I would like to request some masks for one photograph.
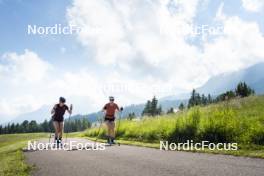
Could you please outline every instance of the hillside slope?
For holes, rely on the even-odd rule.
[[[247,98],[235,99],[203,107],[195,107],[185,111],[170,115],[165,115],[158,117],[146,117],[140,121],[131,121],[123,120],[120,125],[117,135],[120,138],[128,140],[147,142],[157,142],[161,140],[167,140],[171,142],[184,142],[188,140],[200,141],[221,142],[225,143],[230,142],[236,142],[240,145],[250,144],[259,145],[264,145],[264,113],[263,109],[264,105],[264,96],[252,96]],[[98,129],[94,128],[86,131],[85,135],[91,137],[97,136]],[[100,136],[103,137],[105,131],[101,131]]]
[[[222,74],[213,77],[208,80],[204,85],[197,89],[197,91],[201,93],[207,94],[209,93],[213,95],[217,95],[228,90],[234,89],[238,83],[242,81],[246,82],[249,86],[255,90],[257,94],[263,94],[264,92],[264,63],[259,63],[250,67],[234,72]]]

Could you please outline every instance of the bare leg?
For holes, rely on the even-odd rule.
[[[59,122],[59,133],[58,136],[60,140],[62,137],[63,130],[64,124],[63,122]]]
[[[109,127],[109,122],[107,121],[105,122],[107,133],[106,131],[106,136],[109,136],[110,132]]]
[[[113,121],[106,121],[107,131],[108,143],[113,143],[115,136],[115,122]]]
[[[53,121],[53,125],[55,130],[55,140],[59,139],[58,138],[59,130],[59,122],[57,121]]]
[[[112,126],[110,121],[106,121],[107,132],[107,136],[110,137],[112,136]]]
[[[115,136],[115,123],[116,122],[112,121],[110,123],[110,135],[114,140]]]

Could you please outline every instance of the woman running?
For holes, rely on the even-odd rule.
[[[123,109],[121,106],[120,110],[118,106],[115,102],[114,104],[114,98],[115,97],[111,96],[109,98],[109,103],[105,104],[104,108],[103,106],[103,111],[105,114],[105,118],[104,118],[107,129],[107,143],[111,144],[115,144],[115,140],[114,142],[115,136],[115,113],[119,111],[122,111]]]
[[[72,113],[72,106],[71,104],[70,108],[65,104],[66,100],[65,98],[61,97],[59,99],[59,103],[54,105],[54,106],[51,112],[52,116],[53,123],[55,130],[55,142],[58,144],[60,144],[62,140],[63,124],[64,119],[64,115],[66,111],[70,114]]]

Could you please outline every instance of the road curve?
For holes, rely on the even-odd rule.
[[[125,176],[264,176],[264,159],[258,159],[241,157],[237,157],[225,155],[218,155],[199,153],[168,151],[162,151],[155,149],[140,147],[122,145],[108,147],[103,151],[88,150],[60,151],[43,151],[25,152],[26,160],[29,164],[35,165],[36,167],[32,174],[36,176],[45,176],[49,175],[56,176]],[[82,142],[87,142],[85,139],[69,139],[72,140]]]

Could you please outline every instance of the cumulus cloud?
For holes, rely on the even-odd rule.
[[[204,42],[204,48],[203,57],[205,61],[205,65],[212,68],[210,72],[214,75],[225,72],[235,71],[249,66],[264,61],[264,52],[261,46],[264,44],[264,39],[263,34],[260,30],[259,23],[252,21],[246,21],[242,19],[238,16],[228,16],[223,12],[224,4],[222,3],[219,7],[215,20],[222,23],[224,30],[224,34],[218,37],[211,41]]]
[[[187,43],[186,40],[187,35],[193,24],[193,19],[197,12],[197,7],[199,0],[183,1],[176,0],[144,1],[137,0],[135,1],[108,1],[104,0],[92,1],[87,1],[75,0],[72,6],[68,9],[67,16],[69,23],[82,27],[82,32],[77,36],[77,40],[86,47],[95,51],[94,58],[99,65],[105,65],[111,67],[115,64],[115,70],[119,71],[123,76],[124,80],[136,79],[140,82],[146,82],[150,77],[155,78],[155,81],[163,81],[162,84],[175,82],[181,87],[189,88],[195,84],[200,84],[200,79],[196,75],[205,75],[205,71],[199,68],[193,69],[192,65],[199,65],[200,54],[198,48]],[[194,78],[191,86],[188,80]]]
[[[198,5],[203,2],[203,8],[210,8],[207,0],[192,0],[188,1],[176,0],[159,0],[155,1],[149,0],[144,1],[138,0],[119,1],[115,0],[92,0],[88,1],[74,0],[72,4],[67,10],[68,23],[82,27],[82,31],[76,35],[77,41],[81,43],[87,51],[92,51],[91,55],[95,62],[91,62],[97,70],[91,71],[85,65],[77,71],[57,72],[55,65],[53,66],[38,56],[35,52],[28,50],[21,54],[15,53],[7,53],[2,56],[0,63],[1,96],[0,101],[0,110],[10,115],[13,108],[17,109],[16,114],[36,109],[45,102],[56,102],[59,96],[66,96],[70,102],[77,104],[77,113],[85,113],[98,110],[110,94],[116,96],[122,104],[127,104],[143,102],[154,95],[159,97],[186,92],[206,82],[211,76],[244,68],[263,60],[264,52],[261,47],[264,43],[263,35],[257,22],[244,20],[238,16],[229,16],[224,13],[225,6],[222,2],[215,14],[214,22],[223,25],[224,33],[220,35],[206,38],[198,45],[189,41],[195,37],[189,32],[196,23],[195,18],[199,12]],[[19,84],[19,89],[15,88]]]
[[[41,81],[52,67],[51,65],[43,60],[35,53],[31,51],[26,49],[23,54],[18,54],[14,52],[5,53],[0,59],[1,59],[0,70],[0,79],[8,79],[14,82],[21,80],[30,82]]]
[[[262,0],[242,0],[242,4],[244,8],[248,11],[253,12],[259,12],[264,9],[264,1]]]
[[[58,72],[55,66],[51,66],[45,59],[40,57],[34,52],[26,49],[25,52],[21,54],[14,52],[4,54],[0,63],[1,86],[0,99],[0,111],[1,121],[8,121],[8,118],[12,118],[20,114],[30,112],[38,109],[44,105],[50,105],[57,102],[59,96],[64,96],[68,99],[68,103],[74,103],[76,113],[85,113],[99,110],[104,103],[106,102],[109,95],[113,95],[117,96],[121,94],[127,94],[126,83],[121,80],[118,73],[108,74],[112,79],[103,78],[97,77],[98,73],[92,72],[85,68],[78,71],[72,72],[68,71],[64,72]],[[122,99],[132,100],[132,96],[127,96]],[[123,101],[123,103],[130,102],[128,101]]]
[[[34,96],[35,95],[22,95],[18,97],[8,98],[1,98],[0,101],[0,108],[1,114],[4,114],[9,116],[13,116],[18,114],[22,112],[29,112],[38,108],[42,105]]]
[[[15,52],[11,52],[3,54],[0,58],[0,75],[1,89],[0,96],[1,94],[0,103],[0,110],[2,118],[8,116],[14,116],[18,114],[31,111],[36,109],[40,107],[44,103],[37,99],[39,95],[38,96],[38,91],[45,88],[45,84],[44,80],[48,78],[49,71],[51,71],[53,67],[49,63],[45,61],[41,58],[34,52],[26,49],[23,54],[19,54]]]
[[[262,46],[263,40],[258,24],[254,22],[247,22],[238,17],[229,17],[223,13],[224,3],[220,3],[215,19],[217,22],[222,24],[225,29],[225,33],[216,37],[212,40],[206,38],[200,46],[188,42],[193,36],[189,32],[196,23],[194,20],[198,12],[197,8],[199,3],[203,3],[208,4],[208,2],[200,0],[183,1],[177,0],[142,1],[138,0],[134,1],[108,1],[104,0],[88,1],[74,0],[73,4],[67,11],[68,23],[83,27],[82,32],[77,36],[77,40],[90,50],[92,47],[95,52],[94,57],[98,65],[115,66],[114,68],[122,74],[124,80],[136,79],[140,82],[144,82],[149,85],[153,80],[162,84],[176,84],[175,91],[177,88],[187,90],[202,84],[211,76],[228,71],[232,71],[246,67],[259,61],[263,58],[263,53],[259,47]]]
[[[78,40],[84,45],[88,47],[92,47],[96,50],[95,59],[101,64],[115,64],[124,66],[120,68],[127,68],[136,58],[141,57],[148,65],[154,65],[169,58],[174,57],[175,59],[175,52],[183,53],[182,48],[194,52],[190,46],[184,46],[184,35],[177,33],[177,27],[182,26],[188,27],[194,17],[198,0],[194,0],[186,2],[184,1],[127,1],[108,1],[104,0],[92,1],[85,1],[76,0],[71,8],[69,8],[67,13],[70,24],[81,26],[83,30],[78,36]],[[160,30],[165,30],[162,34]]]

